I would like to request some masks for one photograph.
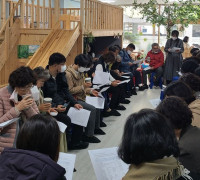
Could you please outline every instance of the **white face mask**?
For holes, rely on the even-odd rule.
[[[81,72],[85,72],[87,68],[83,67],[79,67],[78,70],[78,72],[83,73]]]
[[[66,65],[62,65],[61,68],[61,72],[65,72],[67,68]]]
[[[176,37],[172,37],[173,40],[176,40],[178,38]]]
[[[31,88],[31,93],[34,100],[34,101],[38,101],[40,97],[40,93],[38,87],[37,86],[33,86],[35,87]]]
[[[130,55],[132,52],[129,50],[126,52]]]

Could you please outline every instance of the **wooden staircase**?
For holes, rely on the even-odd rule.
[[[58,29],[53,29],[51,32],[44,41],[34,55],[29,61],[26,66],[30,66],[32,68],[38,67],[39,66],[46,67],[48,63],[50,55],[53,53],[57,52],[61,53],[66,57],[70,52],[78,38],[80,34],[79,24],[75,29],[71,30],[67,30],[56,28]]]

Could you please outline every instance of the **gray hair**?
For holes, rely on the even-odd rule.
[[[159,44],[158,43],[154,43],[153,42],[152,47],[157,46],[159,47]]]
[[[38,67],[33,70],[35,72],[36,78],[37,80],[42,79],[48,80],[50,77],[49,71],[48,70],[43,68],[43,67],[40,66]]]

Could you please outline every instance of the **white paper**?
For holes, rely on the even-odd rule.
[[[124,177],[128,170],[129,166],[129,165],[124,163],[118,156],[117,152],[118,148],[116,147],[112,147],[114,148],[109,148],[93,150],[89,150],[89,153],[94,170],[97,178],[97,180],[122,180],[122,177]]]
[[[118,84],[128,83],[130,80],[131,79],[122,81],[119,83]]]
[[[111,87],[109,86],[110,87],[106,87],[102,88],[99,92],[101,93],[104,92]]]
[[[151,69],[150,65],[149,67],[144,68],[143,70],[145,71]]]
[[[123,78],[130,79],[130,76],[120,76]]]
[[[123,75],[128,74],[126,75],[131,74],[131,72],[128,72],[124,73],[125,74]]]
[[[160,99],[151,99],[150,102],[155,109],[157,106],[158,106],[161,101]]]
[[[17,121],[18,119],[19,121],[19,118],[15,118],[13,119],[12,119],[2,123],[0,123],[0,128],[4,128],[9,125],[12,124],[12,123]]]
[[[68,126],[63,123],[58,121],[56,121],[59,127],[60,131],[60,132],[64,133],[67,127]]]
[[[87,103],[94,106],[95,108],[100,109],[104,109],[104,107],[105,99],[101,97],[94,97],[86,96],[86,103]]]
[[[72,180],[72,179],[74,168],[75,163],[76,155],[72,154],[69,154],[61,152],[59,154],[59,158],[57,164],[58,164],[64,168],[65,168],[66,172],[65,176],[67,180]]]
[[[95,75],[93,79],[93,84],[109,84],[110,80],[109,81],[110,73],[99,71],[95,71]]]
[[[181,50],[181,48],[173,47],[171,50],[171,52],[174,52],[178,50]]]
[[[89,119],[90,115],[91,112],[87,110],[83,109],[81,109],[79,110],[73,107],[71,107],[68,112],[67,114],[70,118],[72,123],[75,124],[86,127]]]

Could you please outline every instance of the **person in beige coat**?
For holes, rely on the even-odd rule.
[[[32,87],[35,80],[33,73],[33,71],[28,67],[21,67],[11,73],[9,79],[9,85],[0,89],[0,123],[1,123],[5,122],[14,118],[19,118],[21,123],[17,122],[13,123],[2,129],[1,128],[0,137],[0,153],[2,152],[5,147],[11,147],[15,146],[15,143],[16,135],[18,132],[19,128],[19,124],[23,123],[26,119],[34,115],[39,113],[39,111],[35,102],[31,96],[30,91]]]
[[[84,109],[91,111],[90,117],[85,131],[85,135],[83,139],[83,141],[89,142],[92,143],[99,143],[100,141],[99,139],[94,136],[94,134],[98,134],[102,135],[106,134],[100,128],[100,110],[95,108],[95,107],[85,102],[86,96],[86,94],[90,94],[96,96],[98,96],[98,92],[90,88],[92,86],[91,82],[85,82],[84,79],[84,72],[90,69],[91,64],[92,66],[91,60],[88,55],[81,54],[77,56],[76,55],[75,61],[73,65],[69,66],[66,72],[67,82],[68,80],[69,89],[70,93],[74,96],[78,103],[82,105]]]

